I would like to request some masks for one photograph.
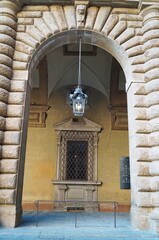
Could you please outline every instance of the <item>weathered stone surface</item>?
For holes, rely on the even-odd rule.
[[[129,57],[137,56],[144,53],[144,50],[142,45],[138,46],[135,46],[131,48],[126,51]]]
[[[128,8],[113,8],[112,13],[115,14],[113,13],[118,14],[125,14],[134,15],[138,15],[139,14],[139,10],[138,9]]]
[[[131,62],[132,65],[139,64],[144,64],[145,63],[145,59],[143,54],[141,54],[141,55],[129,58]]]
[[[150,121],[151,131],[153,132],[157,131],[158,133],[159,129],[159,117],[157,118],[151,119]]]
[[[107,19],[110,13],[111,9],[111,7],[100,7],[100,8],[97,15],[94,26],[93,30],[98,31],[102,31],[100,30],[104,27],[103,26]]]
[[[10,46],[14,48],[15,42],[15,40],[11,37],[5,34],[0,34],[0,43],[2,43]]]
[[[0,161],[0,172],[3,173],[15,173],[17,172],[18,164],[18,160],[12,159],[7,160],[9,159],[3,159],[1,160]]]
[[[143,26],[143,33],[147,32],[154,29],[159,29],[159,20],[155,19],[151,19],[153,20],[146,22]]]
[[[145,147],[143,148],[139,147],[141,148],[137,148],[135,154],[136,159],[134,160],[139,161],[150,161],[149,154],[149,148]]]
[[[11,131],[20,131],[22,126],[22,119],[20,118],[6,118],[6,124],[5,122],[6,130]]]
[[[15,21],[11,18],[7,16],[2,16],[4,15],[0,16],[0,25],[3,25],[8,26],[14,29],[15,31],[16,29],[17,25],[16,21]]]
[[[40,11],[22,11],[18,13],[17,16],[19,18],[38,18],[42,17],[42,12]]]
[[[152,106],[147,109],[147,115],[149,119],[153,119],[154,118],[159,117],[159,106],[157,105],[153,106]]]
[[[3,142],[4,136],[4,132],[0,130],[0,144],[4,143]]]
[[[6,44],[2,43],[0,43],[0,53],[3,54],[4,54],[12,58],[14,50],[12,47]]]
[[[10,86],[10,80],[7,78],[3,76],[0,76],[0,88],[2,88],[8,90],[9,90]]]
[[[15,199],[15,190],[11,189],[13,190],[9,189],[0,189],[0,203],[3,204],[1,203],[6,204],[13,204]]]
[[[145,42],[149,40],[158,38],[159,36],[159,30],[158,29],[156,30],[151,30],[145,33],[144,36],[144,40]]]
[[[122,47],[126,50],[127,50],[133,47],[141,45],[141,37],[139,36],[135,36],[131,38],[123,44],[122,43]],[[132,33],[133,35],[133,32]]]
[[[150,106],[151,106],[155,105],[159,103],[159,92],[152,92],[147,95],[147,99],[146,102],[147,100],[147,105]]]
[[[24,6],[22,10],[25,11],[49,11],[49,7],[45,5],[34,5],[36,6],[32,5],[28,5]]]
[[[105,24],[102,30],[102,33],[106,35],[108,35],[117,23],[118,23],[119,19],[118,15],[114,14],[111,14],[108,18],[108,19]]]
[[[136,108],[138,109],[134,109],[134,116],[136,120],[147,120],[148,119],[147,112],[147,108]]]
[[[149,145],[152,146],[159,146],[159,132],[154,132],[150,134],[148,138],[149,140]]]
[[[9,57],[3,54],[0,54],[0,64],[3,64],[9,66],[7,67],[12,67],[12,59]]]
[[[9,67],[3,64],[0,64],[0,75],[4,76],[10,79],[11,79],[12,75],[12,69]]]
[[[126,30],[127,26],[127,25],[126,21],[121,21],[116,24],[116,25],[109,34],[109,36],[110,38],[115,39]]]
[[[15,47],[15,51],[16,50],[20,52],[25,53],[29,55],[33,53],[34,50],[35,49],[22,42],[18,41],[16,41]]]
[[[147,105],[146,96],[144,95],[135,95],[133,100],[134,106],[135,107],[147,107]]]
[[[0,34],[4,34],[8,35],[14,39],[15,39],[16,33],[16,31],[12,28],[8,26],[2,25],[0,25]]]
[[[150,176],[150,167],[151,163],[149,162],[140,162],[138,165],[138,176]]]
[[[2,158],[11,159],[15,159],[19,158],[19,149],[20,151],[19,146],[11,145],[3,145],[2,148]]]
[[[85,27],[87,29],[93,29],[93,28],[96,18],[98,10],[98,8],[96,7],[90,7],[89,9],[88,7],[86,20]]]
[[[0,128],[1,130],[5,130],[5,118],[1,116],[0,117]]]
[[[29,55],[24,53],[25,52],[14,51],[13,60],[17,61],[28,62],[30,58],[30,56]]]
[[[54,18],[52,13],[50,12],[44,12],[43,14],[43,18],[46,23],[49,27],[53,34],[59,32],[60,30]]]
[[[11,82],[10,89],[11,92],[24,92],[26,88],[26,81],[16,81],[12,80]]]
[[[145,147],[149,146],[148,136],[150,135],[147,134],[136,134],[135,139],[136,137],[136,147]]]
[[[12,80],[20,80],[25,81],[23,80],[28,80],[28,71],[26,70],[14,70]]]
[[[146,230],[150,229],[151,225],[150,220],[151,208],[140,207],[132,205],[131,208],[131,213],[133,216],[133,218],[131,219],[133,226],[134,226],[139,229],[142,230]]]
[[[138,195],[138,205],[137,203],[138,207],[148,207],[152,206],[152,193],[150,192],[139,192]]]
[[[17,32],[26,32],[26,25],[18,25],[17,28]]]
[[[46,38],[38,29],[33,26],[27,26],[26,32],[35,39],[39,42],[43,42]]]
[[[149,151],[149,157],[151,161],[158,161],[159,159],[159,146],[154,146],[150,148]]]
[[[127,21],[135,21],[136,22],[137,21],[142,22],[143,18],[141,15],[126,14],[120,14],[119,17],[120,20]]]
[[[18,25],[33,25],[34,23],[34,19],[32,18],[18,18]]]
[[[128,41],[129,39],[133,39],[132,38],[135,34],[135,32],[133,28],[128,28],[121,34],[120,35],[120,36],[116,38],[116,42],[117,41],[120,43],[118,44],[123,44],[123,43]]]
[[[138,177],[138,182],[137,180],[138,184],[138,191],[150,191],[151,190],[150,181],[151,178],[149,177]]]
[[[50,9],[53,14],[54,17],[60,29],[60,31],[64,31],[64,30],[68,29],[64,14],[62,6],[54,5],[49,7],[51,8]]]
[[[45,22],[44,20],[40,18],[41,19],[35,19],[34,22],[35,27],[47,38],[51,36],[52,34],[52,32],[49,27]]]
[[[159,176],[159,161],[153,161],[150,166],[150,174],[153,176]],[[158,146],[158,148],[159,148],[159,147]],[[152,177],[152,179],[153,179],[153,178]],[[154,184],[154,183],[153,182],[153,184]]]
[[[4,135],[3,144],[17,145],[20,144],[20,140],[21,134],[20,132],[10,131],[5,131]]]
[[[19,105],[8,105],[7,112],[7,116],[10,117],[21,117],[23,113],[23,106]]]
[[[145,120],[140,120],[136,121],[136,126],[135,127],[136,131],[134,132],[139,133],[150,133],[151,129],[151,127],[149,121]]]
[[[152,205],[156,207],[159,207],[159,191],[158,193],[157,191],[153,193],[152,196]]]
[[[148,71],[155,68],[159,68],[159,63],[158,59],[150,59],[149,61],[145,62],[145,71]]]
[[[5,117],[7,113],[7,104],[6,104],[2,102],[0,102],[0,116],[1,116]]]
[[[78,26],[76,26],[76,21],[75,10],[74,6],[64,6],[64,10],[66,21],[67,21],[68,29],[74,29]]]
[[[133,29],[137,28],[141,28],[142,26],[142,22],[136,21],[127,21],[127,27],[130,28],[135,28]]]
[[[5,188],[14,189],[16,186],[16,174],[0,174],[0,188]]]
[[[159,45],[159,39],[152,39],[146,42],[144,42],[144,48],[146,53],[144,54],[148,55],[147,54],[146,50],[148,50],[148,53],[150,51],[151,53],[151,51],[155,53],[155,51],[151,48],[155,48],[156,46],[156,49]],[[151,60],[151,56],[149,56],[150,58]],[[153,55],[152,56],[153,58]]]
[[[154,68],[156,69],[152,69],[146,72],[145,75],[145,80],[146,82],[151,80],[159,78],[159,68]]]
[[[7,103],[8,99],[8,95],[9,95],[8,91],[1,88],[0,89],[0,101]]]
[[[28,63],[19,61],[13,61],[13,64],[12,69],[15,70],[26,70],[28,65]]]
[[[31,46],[29,47],[36,48],[39,44],[39,42],[37,41],[29,35],[26,33],[24,33],[18,32],[16,38],[17,36],[17,40],[22,42],[25,43],[25,44]]]
[[[144,74],[145,73],[145,69],[144,64],[136,64],[138,65],[133,65],[132,68],[132,72],[135,73],[143,73]]]
[[[18,92],[11,92],[9,93],[8,102],[10,104],[23,104],[24,98],[24,93]]]
[[[151,190],[154,191],[158,191],[159,189],[159,176],[155,177],[152,177],[150,182]],[[159,202],[158,203],[159,205]]]

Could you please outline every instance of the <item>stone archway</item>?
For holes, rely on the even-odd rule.
[[[29,98],[31,83],[30,83],[32,71],[43,56],[54,48],[61,45],[77,41],[79,34],[81,35],[84,42],[98,46],[111,53],[120,63],[125,73],[127,81],[126,87],[128,98],[129,132],[130,152],[131,166],[132,200],[131,215],[133,224],[140,229],[158,229],[155,220],[159,218],[155,215],[158,208],[158,175],[159,171],[158,164],[158,120],[159,116],[158,111],[158,49],[159,43],[158,26],[159,7],[150,7],[144,10],[141,14],[138,9],[134,9],[103,7],[88,7],[87,5],[67,6],[26,6],[17,14],[18,22],[16,23],[15,13],[19,11],[17,4],[10,1],[0,1],[1,12],[0,21],[0,42],[1,46],[0,55],[1,92],[0,119],[1,133],[0,137],[2,146],[1,155],[1,187],[0,191],[1,195],[0,218],[2,225],[14,227],[18,225],[21,221],[22,210],[21,205],[26,139],[27,122],[29,103]]]

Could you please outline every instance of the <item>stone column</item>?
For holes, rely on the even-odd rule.
[[[10,85],[10,81],[12,77],[12,66],[17,26],[16,19],[16,14],[20,9],[20,5],[19,1],[5,1],[1,0],[0,3],[0,142],[1,146],[0,151],[0,224],[4,226],[15,227],[18,223],[20,221],[19,216],[21,219],[21,209],[20,211],[20,215],[16,206],[16,191],[17,177],[18,161],[20,138],[20,132],[16,131],[12,133],[12,126],[17,124],[16,120],[8,120],[8,104]]]
[[[147,95],[147,103],[148,107],[147,114],[150,124],[151,132],[148,139],[149,149],[149,153],[148,158],[150,162],[149,167],[149,177],[147,180],[147,189],[149,192],[149,199],[147,199],[147,206],[153,208],[150,216],[151,222],[151,229],[155,231],[159,232],[159,3],[158,5],[149,7],[142,11],[142,14],[144,18],[143,25],[144,42],[145,56],[145,77],[146,87],[145,87]]]

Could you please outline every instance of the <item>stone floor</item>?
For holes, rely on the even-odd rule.
[[[113,240],[117,239],[122,240],[159,240],[159,235],[146,231],[139,231],[133,228],[130,224],[129,217],[129,213],[117,213],[117,227],[114,229],[113,213],[93,213],[69,212],[65,213],[53,212],[39,212],[38,227],[36,227],[36,212],[24,212],[22,225],[19,227],[14,229],[1,227],[0,230],[0,240],[64,240],[106,240],[104,239]]]

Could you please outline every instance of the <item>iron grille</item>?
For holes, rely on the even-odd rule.
[[[93,181],[94,173],[94,136],[92,132],[72,131],[61,131],[61,140],[60,149],[59,176],[59,180],[76,180]]]

